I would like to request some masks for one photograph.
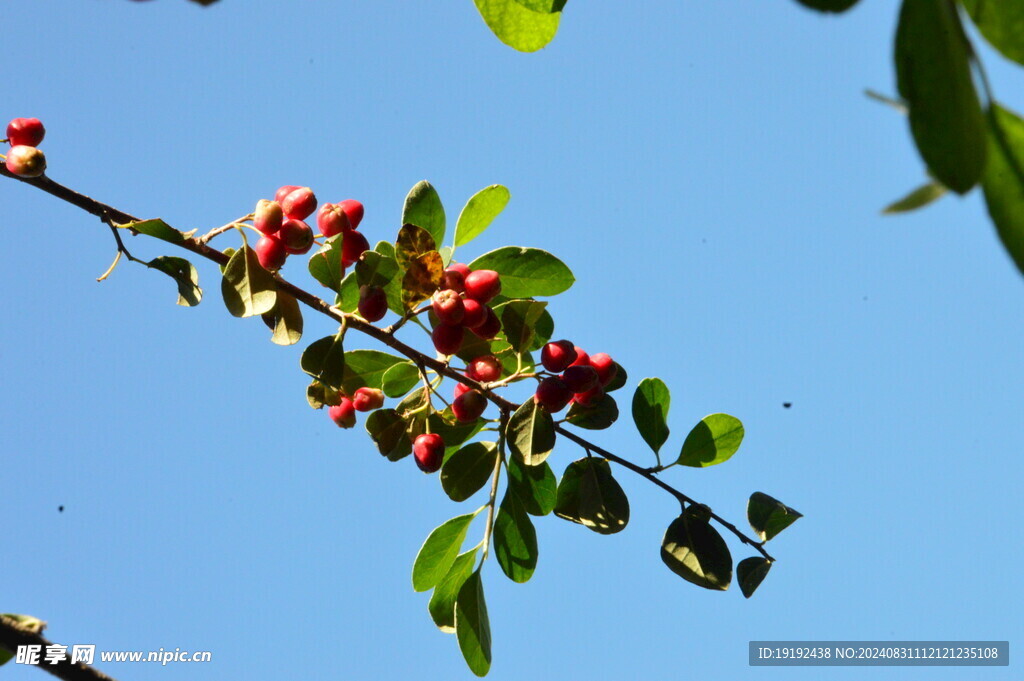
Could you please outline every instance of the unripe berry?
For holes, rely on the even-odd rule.
[[[560,373],[568,367],[576,360],[577,356],[576,350],[571,342],[566,340],[548,342],[543,348],[541,354],[542,363],[546,370],[555,373]]]
[[[473,333],[484,339],[489,340],[494,338],[501,329],[501,321],[489,306],[483,306],[486,316],[485,321],[477,327],[472,329]]]
[[[501,290],[500,276],[496,271],[490,270],[477,270],[469,273],[465,278],[465,292],[467,297],[482,303],[486,303],[495,297]]]
[[[339,405],[329,407],[328,414],[332,421],[341,428],[351,428],[355,425],[356,419],[355,408],[353,403],[348,397],[342,397]]]
[[[285,215],[289,218],[300,220],[304,220],[316,210],[317,200],[311,188],[307,187],[301,187],[287,194],[280,202]]]
[[[479,382],[486,383],[496,381],[500,378],[502,371],[502,366],[498,359],[492,355],[485,355],[474,359],[467,365],[466,376]]]
[[[441,323],[437,325],[434,329],[431,336],[434,345],[438,352],[444,355],[452,355],[456,354],[462,345],[464,334],[464,328],[460,325],[449,325]]]
[[[351,199],[347,199],[340,202],[338,205],[344,212],[347,218],[349,224],[349,228],[353,230],[357,229],[364,215],[364,208],[362,203],[357,200]]]
[[[456,325],[462,322],[464,316],[465,310],[463,301],[457,292],[450,289],[434,292],[432,299],[432,307],[435,314],[442,323],[450,325]]]
[[[598,353],[590,356],[590,364],[598,374],[599,380],[601,386],[606,386],[614,379],[617,372],[617,366],[610,356],[605,353]]]
[[[535,393],[534,398],[535,402],[551,413],[555,413],[560,411],[566,407],[573,395],[572,391],[568,387],[559,377],[549,376],[542,380],[539,384]]]
[[[465,291],[465,277],[471,272],[467,265],[460,263],[450,263],[448,267],[445,271],[442,285],[447,288],[455,290],[460,293]]]
[[[456,383],[454,390],[454,398],[457,398],[461,395],[473,389],[466,384],[460,383]]]
[[[479,418],[487,408],[487,399],[478,391],[472,389],[467,391],[455,398],[452,404],[452,411],[458,421],[462,423],[472,422]]]
[[[44,172],[46,167],[45,155],[42,151],[32,146],[20,145],[11,148],[8,152],[5,165],[9,172],[20,177],[32,178],[41,176]]]
[[[388,309],[386,293],[382,288],[374,286],[363,285],[360,289],[360,297],[358,305],[359,312],[368,322],[375,322],[384,317]]]
[[[576,353],[576,359],[568,366],[590,366],[590,359],[588,353],[578,346],[573,346]]]
[[[17,146],[22,145],[34,147],[38,146],[43,140],[45,133],[45,128],[39,119],[35,118],[16,118],[11,120],[6,129],[6,135],[11,146]]]
[[[487,308],[479,302],[468,298],[463,300],[464,313],[462,322],[467,328],[474,329],[478,328],[488,319]]]
[[[254,226],[256,230],[266,235],[277,233],[284,221],[284,214],[280,204],[275,201],[269,201],[262,198],[257,204],[254,214]]]
[[[276,191],[274,199],[276,202],[281,203],[287,195],[300,188],[299,186],[291,185],[282,186]]]
[[[273,271],[280,269],[285,263],[288,253],[284,245],[280,240],[273,236],[263,236],[256,243],[254,248],[259,262],[261,266],[268,270]]]
[[[379,408],[383,406],[385,396],[381,390],[363,387],[356,390],[352,398],[352,402],[355,409],[362,412],[371,411]]]
[[[578,365],[568,367],[563,373],[561,378],[573,393],[577,394],[586,392],[599,385],[599,379],[596,370],[589,366],[582,366]]]
[[[357,231],[353,230],[344,234],[342,249],[342,266],[349,267],[358,261],[362,253],[370,249],[367,238]]]
[[[413,445],[413,454],[418,467],[425,473],[433,473],[440,469],[443,462],[445,445],[441,436],[435,433],[423,433],[416,438]]]
[[[593,405],[603,398],[605,392],[602,386],[598,385],[585,392],[574,395],[572,401],[584,407]]]
[[[317,213],[317,225],[320,232],[324,237],[331,237],[351,229],[348,219],[344,211],[340,205],[330,203],[326,203],[322,205]]]
[[[283,222],[276,237],[282,242],[289,253],[296,254],[303,254],[308,252],[314,243],[314,236],[310,227],[304,221],[297,219],[288,219]]]

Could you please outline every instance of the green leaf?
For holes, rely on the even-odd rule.
[[[343,350],[343,335],[339,333],[332,336],[328,336],[315,341],[306,348],[301,357],[300,364],[303,371],[326,386],[338,390],[342,389],[342,379],[346,371],[346,356]]]
[[[613,396],[605,394],[595,403],[585,406],[575,403],[570,408],[566,416],[566,420],[573,425],[584,429],[599,430],[608,428],[617,420],[619,413],[616,401]]]
[[[229,312],[236,317],[246,317],[264,314],[272,310],[276,302],[276,283],[272,274],[261,266],[254,251],[246,245],[232,255],[224,270],[222,281],[222,294]]]
[[[765,558],[757,556],[744,559],[737,565],[736,574],[739,585],[744,597],[749,599],[753,594],[767,575],[771,567],[772,563]]]
[[[1007,58],[1024,65],[1024,4],[1018,0],[961,0],[961,3],[969,13],[974,23],[987,41]]]
[[[407,364],[408,360],[384,352],[373,350],[355,350],[344,353],[344,371],[341,387],[343,391],[350,395],[354,393],[358,388],[365,387],[376,389],[382,389],[384,376],[392,367],[402,364]]]
[[[327,239],[324,243],[315,253],[310,256],[308,263],[308,269],[311,275],[323,286],[340,294],[345,269],[342,265],[343,243],[344,234],[338,234]]]
[[[177,245],[184,243],[187,235],[171,227],[161,219],[153,219],[144,221],[127,223],[121,227]]]
[[[630,512],[628,498],[612,475],[608,461],[594,457],[585,457],[571,463],[566,469],[558,486],[556,503],[554,511],[557,516],[582,525],[600,534],[614,534],[624,529],[628,523]]]
[[[398,461],[412,452],[412,441],[406,436],[407,423],[395,409],[378,409],[369,414],[364,427],[375,443],[381,455],[392,461]]]
[[[933,176],[945,186],[961,194],[966,193],[980,180],[985,166],[985,123],[969,64],[970,46],[960,22],[955,3],[950,0],[903,0],[895,41],[895,56],[898,90],[908,106],[910,127],[918,149]]]
[[[502,322],[502,330],[512,349],[518,352],[529,351],[535,334],[534,330],[548,303],[530,300],[513,300],[501,306],[500,311],[500,318]]]
[[[514,0],[519,4],[533,11],[549,13],[561,12],[567,0]]]
[[[284,346],[296,344],[301,338],[303,329],[303,319],[299,305],[296,299],[283,291],[279,291],[276,298],[276,304],[273,310],[262,316],[273,332],[271,339],[273,343]]]
[[[427,231],[433,239],[434,245],[424,250],[436,250],[437,246],[443,243],[446,227],[445,212],[439,196],[435,188],[425,180],[418,183],[411,189],[406,198],[402,214],[402,225],[415,225]]]
[[[325,406],[336,406],[340,404],[342,396],[338,390],[327,387],[322,384],[317,380],[313,380],[307,388],[306,394],[309,405],[314,409],[320,410]]]
[[[510,199],[510,191],[502,185],[492,185],[481,190],[471,197],[460,213],[457,223],[454,243],[456,247],[465,245],[483,233],[493,220],[503,211]]]
[[[358,308],[358,304],[360,296],[359,286],[354,269],[344,277],[339,287],[339,292],[336,298],[336,304],[342,311],[350,313],[355,312]]]
[[[6,649],[7,648],[0,647],[0,666],[2,666],[11,660],[14,656],[14,654]]]
[[[412,362],[402,362],[393,365],[385,371],[381,379],[381,388],[387,397],[395,398],[404,396],[420,381],[420,375],[418,369]]]
[[[640,434],[653,451],[657,454],[669,437],[670,431],[667,423],[667,419],[670,406],[670,393],[665,383],[659,378],[645,378],[639,384],[633,396],[632,409],[633,419]]]
[[[624,387],[627,381],[628,376],[626,370],[621,365],[615,362],[616,370],[614,377],[610,383],[605,388],[605,392],[609,393]]]
[[[414,224],[405,224],[399,231],[395,246],[395,257],[400,269],[406,268],[410,261],[424,254],[436,251],[437,242],[426,229]]]
[[[809,8],[824,12],[838,13],[843,12],[849,9],[859,1],[857,0],[799,0],[797,1]]]
[[[436,586],[451,569],[471,523],[476,513],[459,515],[447,521],[432,531],[418,553],[414,562],[412,578],[414,591],[420,592],[428,590]]]
[[[472,573],[478,549],[474,548],[457,557],[451,569],[434,590],[428,605],[428,610],[434,622],[443,633],[455,633],[455,604],[458,593],[462,586]]]
[[[433,293],[439,289],[444,273],[444,266],[440,254],[436,251],[431,251],[411,259],[407,264],[407,269],[402,280],[402,302],[405,309],[411,311],[421,302],[430,298]]]
[[[732,457],[738,449],[744,436],[744,429],[742,423],[734,417],[726,414],[713,414],[704,418],[691,430],[683,444],[677,463],[694,467],[705,467],[722,463]]]
[[[511,451],[521,457],[526,466],[535,466],[544,462],[551,452],[556,440],[553,420],[550,414],[530,399],[526,399],[510,418],[506,428],[506,434]]]
[[[706,511],[692,505],[670,524],[665,534],[661,549],[662,560],[675,573],[687,581],[710,590],[727,590],[732,578],[732,559],[727,545],[719,533],[710,525]]]
[[[539,296],[553,296],[568,290],[575,280],[571,270],[560,260],[550,253],[539,249],[508,246],[491,251],[477,258],[469,265],[470,269],[489,269],[498,272],[501,278],[502,294],[509,298],[531,298]]]
[[[527,513],[537,516],[544,516],[550,513],[554,509],[557,497],[557,481],[549,464],[545,462],[535,466],[527,466],[518,455],[513,454],[507,457],[508,487],[519,499]]]
[[[484,486],[493,474],[498,455],[497,445],[492,442],[475,442],[460,449],[444,462],[440,476],[442,488],[452,501],[461,502],[471,497]]]
[[[928,205],[937,200],[946,194],[947,190],[942,184],[934,181],[930,181],[914,190],[902,198],[883,209],[883,214],[895,214],[913,211]]]
[[[535,528],[529,516],[515,494],[507,492],[495,516],[493,535],[494,553],[502,570],[509,579],[517,583],[525,583],[531,578],[536,568],[538,557],[538,548]]]
[[[354,267],[356,281],[359,286],[375,286],[386,289],[395,282],[400,271],[398,263],[394,257],[373,251],[366,251]]]
[[[541,350],[545,344],[550,341],[553,336],[554,330],[554,321],[549,312],[545,309],[535,324],[533,330],[534,332],[532,341],[527,349],[531,351]]]
[[[533,11],[516,0],[474,0],[478,10],[492,32],[504,43],[521,52],[534,52],[546,46],[554,37],[557,31],[561,14],[557,12],[543,12]]]
[[[198,285],[198,276],[196,268],[187,260],[183,258],[170,256],[160,256],[148,262],[147,266],[165,273],[176,281],[178,289],[178,295],[177,304],[181,306],[195,306],[199,304],[202,298],[202,290]]]
[[[1024,120],[1013,112],[993,103],[989,112],[989,142],[988,163],[982,185],[987,208],[1003,244],[1020,271],[1024,274]]]
[[[767,541],[772,539],[802,516],[802,514],[770,496],[760,492],[754,492],[748,501],[747,514],[749,523],[762,541]]]
[[[451,408],[446,408],[443,413],[447,417],[451,417],[451,421],[446,421],[438,412],[429,416],[431,431],[441,435],[446,445],[446,459],[450,458],[448,452],[454,455],[461,445],[480,432],[486,423],[482,418],[475,421],[466,423],[456,421],[451,413]]]
[[[468,666],[473,673],[481,677],[489,672],[491,661],[491,636],[481,576],[479,569],[469,576],[458,592],[455,608],[455,626],[460,649]]]

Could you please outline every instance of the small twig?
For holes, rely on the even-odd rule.
[[[497,493],[500,477],[500,473],[505,457],[505,434],[510,412],[506,409],[502,409],[498,434],[498,454],[492,476],[488,504],[488,511],[483,539],[483,550],[481,564],[486,560],[489,554],[490,541],[493,530],[493,524]]]
[[[197,241],[204,244],[208,242],[215,237],[226,232],[247,221],[254,218],[254,214],[249,214],[222,226],[212,229],[206,234],[198,238]]]

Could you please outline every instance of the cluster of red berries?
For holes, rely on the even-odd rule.
[[[5,166],[8,171],[17,176],[32,178],[41,176],[47,167],[44,153],[37,148],[45,136],[45,128],[38,118],[16,118],[11,120],[6,129],[7,142],[11,145],[6,157]]]
[[[454,390],[454,398],[452,404],[452,410],[455,417],[460,423],[466,423],[474,421],[482,415],[487,406],[487,399],[481,392],[461,383],[456,383]],[[482,383],[490,383],[498,380],[502,373],[502,366],[499,360],[492,355],[485,355],[476,358],[469,362],[465,373],[467,377]]]
[[[605,387],[611,383],[617,372],[617,366],[610,356],[604,353],[590,355],[566,339],[547,343],[542,350],[541,357],[544,368],[555,375],[548,376],[541,380],[534,395],[535,402],[551,413],[559,412],[572,402],[588,407],[599,401],[605,395]]]
[[[436,350],[443,355],[455,355],[461,348],[467,329],[485,340],[493,339],[501,329],[501,322],[488,303],[501,292],[500,274],[492,270],[472,270],[465,264],[453,263],[445,271],[441,289],[433,294],[432,309],[437,322],[433,329],[431,337]]]
[[[364,214],[363,205],[358,201],[349,199],[336,204],[326,203],[317,212],[317,198],[309,187],[286,185],[278,189],[273,200],[260,199],[254,212],[254,228],[263,235],[256,243],[255,250],[260,263],[266,269],[274,271],[282,268],[289,254],[306,254],[311,248],[315,239],[312,228],[304,221],[316,211],[316,222],[321,235],[326,238],[343,233],[342,256],[342,270],[355,263],[363,252],[370,248],[366,238],[356,230]]]
[[[364,387],[356,390],[351,397],[343,395],[339,404],[328,408],[328,416],[338,426],[342,428],[353,428],[356,422],[356,412],[370,412],[383,406],[385,396],[381,390]]]

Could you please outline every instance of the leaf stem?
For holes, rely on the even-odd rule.
[[[490,540],[492,535],[496,501],[501,469],[505,456],[505,432],[510,412],[506,409],[501,410],[501,422],[498,435],[498,454],[492,476],[488,504],[488,511],[483,539],[483,548],[481,566],[489,554]]]

